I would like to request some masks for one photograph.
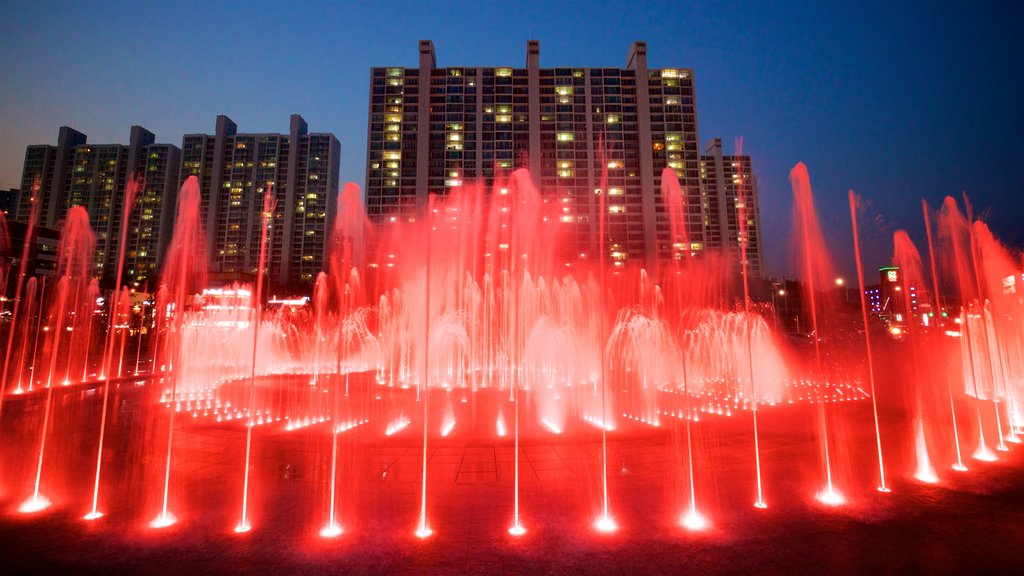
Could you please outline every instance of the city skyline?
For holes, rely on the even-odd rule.
[[[56,2],[46,14],[31,14],[28,3],[9,4],[2,28],[5,85],[14,87],[0,97],[0,186],[17,186],[26,145],[51,142],[58,125],[74,126],[98,142],[124,142],[126,125],[142,124],[172,144],[186,133],[206,132],[212,115],[225,114],[254,132],[278,130],[279,118],[295,112],[341,141],[341,180],[364,185],[367,71],[371,66],[415,66],[415,42],[431,38],[448,61],[462,65],[522,64],[522,45],[534,37],[543,45],[546,65],[619,66],[631,41],[645,40],[651,48],[651,67],[686,66],[695,70],[703,134],[724,137],[726,152],[740,136],[759,176],[767,274],[792,274],[787,240],[792,206],[787,173],[798,160],[807,163],[832,252],[842,273],[852,270],[846,190],[852,188],[870,203],[865,268],[887,264],[892,230],[904,227],[921,240],[920,197],[937,206],[944,196],[967,192],[979,213],[1007,243],[1020,245],[1021,177],[1013,170],[1011,138],[1021,121],[1013,102],[1022,93],[1020,80],[1007,73],[1019,59],[1009,27],[982,9],[963,15],[952,6],[855,8],[791,6],[779,11],[757,6],[682,7],[652,3],[626,15],[609,5],[564,3],[531,4],[514,14],[499,13],[493,5],[443,4],[443,8],[399,3],[386,19],[367,7],[310,4],[286,13],[271,4],[195,6],[186,13],[159,15],[152,6],[107,4],[107,11]],[[136,50],[116,50],[116,42],[133,29],[141,34]],[[240,45],[247,38],[264,40]]]

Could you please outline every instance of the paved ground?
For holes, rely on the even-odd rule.
[[[591,529],[602,503],[600,433],[584,424],[559,436],[531,434],[520,449],[521,520],[529,531],[519,539],[509,536],[515,480],[513,440],[456,431],[449,438],[431,440],[427,487],[429,523],[436,533],[422,542],[413,536],[420,505],[422,451],[415,423],[404,433],[386,439],[368,425],[339,435],[338,514],[346,534],[330,541],[316,535],[327,519],[330,437],[317,427],[289,433],[258,430],[254,436],[250,534],[233,534],[240,512],[244,430],[236,426],[185,423],[176,438],[170,507],[182,522],[161,532],[145,526],[160,508],[166,414],[138,408],[143,396],[126,389],[116,396],[110,422],[101,505],[107,516],[93,523],[80,520],[91,500],[98,396],[84,392],[66,393],[55,401],[56,426],[44,469],[44,489],[56,502],[49,511],[28,517],[15,511],[32,487],[36,429],[25,424],[38,418],[38,408],[26,401],[5,407],[0,502],[0,572],[91,574],[239,573],[308,574],[338,573],[583,574],[753,574],[1018,573],[1024,530],[1024,449],[1016,447],[993,464],[969,460],[970,473],[955,474],[947,426],[937,419],[929,438],[937,465],[942,482],[935,487],[913,481],[912,435],[901,410],[883,405],[882,428],[891,493],[877,493],[878,472],[869,402],[845,403],[828,408],[834,479],[850,502],[830,509],[812,498],[825,482],[817,439],[816,406],[783,406],[759,412],[767,510],[756,510],[752,429],[747,411],[731,417],[705,417],[693,429],[697,502],[712,526],[702,533],[686,532],[677,522],[689,499],[685,426],[678,422],[655,429],[638,424],[624,426],[608,436],[608,504],[621,529],[610,535]],[[971,402],[960,401],[962,443],[968,456],[976,440]]]

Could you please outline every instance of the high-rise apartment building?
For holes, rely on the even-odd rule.
[[[95,274],[111,284],[116,273],[119,250],[125,250],[125,280],[141,282],[155,274],[171,234],[178,183],[179,149],[173,145],[156,143],[154,134],[140,126],[132,126],[128,144],[87,145],[87,135],[67,127],[61,127],[57,146],[35,145],[27,147],[23,171],[19,217],[24,221],[30,217],[33,186],[39,182],[38,200],[40,205],[39,226],[61,228],[70,207],[83,206],[89,215],[91,226],[96,235]],[[127,244],[121,247],[120,240],[125,189],[130,176],[142,177],[145,185],[138,191],[128,225]]]
[[[723,155],[721,139],[715,138],[710,141],[701,157],[701,175],[708,201],[706,212],[706,242],[709,247],[718,247],[730,256],[729,261],[741,266],[742,246],[745,242],[748,273],[751,278],[760,278],[763,268],[758,197],[756,177],[753,173],[750,156],[741,154]],[[746,222],[740,222],[741,216]],[[738,267],[734,272],[741,272]]]
[[[11,189],[0,190],[0,210],[4,215],[6,219],[12,221],[18,219],[18,212],[20,195],[20,190],[16,188],[9,188]]]
[[[489,182],[498,174],[526,166],[542,192],[550,214],[556,214],[568,258],[596,259],[601,249],[615,265],[637,262],[650,266],[657,260],[688,257],[724,248],[719,235],[709,238],[710,212],[721,208],[702,181],[693,69],[685,68],[648,68],[646,42],[636,42],[630,47],[624,68],[540,67],[538,41],[527,42],[526,67],[437,67],[433,43],[427,39],[419,43],[419,67],[372,67],[367,152],[366,197],[370,218],[381,224],[409,218],[424,207],[429,192],[444,194],[451,188],[481,177]],[[675,172],[683,193],[686,244],[672,237],[671,223],[660,192],[662,171],[668,166]],[[605,194],[605,238],[598,239],[600,194]],[[607,190],[602,190],[601,176],[607,169]]]
[[[292,115],[288,134],[260,134],[238,133],[236,124],[222,114],[217,118],[215,134],[186,134],[182,146],[181,181],[194,174],[200,182],[201,214],[206,232],[210,271],[225,279],[247,280],[255,276],[258,266],[261,216],[266,186],[272,186],[276,201],[269,240],[268,276],[281,284],[311,284],[323,268],[330,228],[333,221],[340,175],[340,143],[331,133],[309,133],[307,123],[298,115]]]
[[[21,196],[19,208],[19,217],[26,220],[31,216],[32,189],[37,181],[39,186],[38,200],[41,204],[38,225],[53,228],[57,226],[60,214],[66,212],[64,200],[67,189],[70,188],[70,169],[77,146],[86,144],[87,135],[65,126],[59,129],[58,141],[57,145],[30,145],[26,149],[21,185]]]

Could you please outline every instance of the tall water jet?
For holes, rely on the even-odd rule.
[[[968,224],[970,243],[969,263],[974,272],[974,280],[977,293],[981,330],[979,340],[986,376],[987,383],[991,390],[988,395],[992,402],[996,428],[997,450],[1004,452],[1008,451],[1003,434],[999,404],[999,399],[1001,379],[997,367],[1000,361],[991,354],[992,342],[989,337],[993,324],[990,306],[994,297],[987,284],[982,278],[984,274],[978,242],[978,234],[981,230],[975,221],[973,215],[973,208],[965,191],[963,197],[967,214],[966,219]],[[971,318],[969,314],[965,322],[970,323]]]
[[[342,430],[339,421],[339,387],[342,381],[342,357],[350,354],[351,330],[345,328],[352,324],[346,316],[361,296],[355,282],[349,278],[358,278],[356,266],[364,263],[364,244],[372,233],[372,226],[366,216],[358,186],[347,182],[339,196],[337,202],[337,214],[331,234],[331,246],[327,262],[334,293],[338,306],[336,371],[337,375],[329,392],[332,396],[331,459],[329,481],[329,494],[326,525],[320,530],[321,537],[330,538],[338,536],[344,531],[337,520],[337,505],[338,435]],[[314,288],[314,304],[316,343],[314,364],[318,361],[320,341],[324,330],[324,320],[327,314],[327,276],[321,273]],[[345,398],[349,396],[349,375],[352,367],[345,367],[344,374]],[[314,366],[314,385],[316,381],[317,370]]]
[[[29,361],[30,351],[29,345],[32,340],[32,317],[30,315],[24,322],[25,326],[22,336],[16,373],[16,384],[13,394],[18,395],[25,393],[26,389],[24,383],[25,365]],[[35,306],[36,295],[45,284],[45,278],[41,281],[32,276],[25,284],[25,310],[30,312],[39,307]],[[35,332],[36,336],[41,330],[38,325]],[[11,329],[12,331],[17,327],[12,323]],[[37,316],[41,319],[41,308]],[[31,379],[28,386],[31,388]],[[40,301],[43,295],[40,294]]]
[[[55,301],[51,307],[55,311],[53,328],[49,342],[50,359],[40,436],[33,493],[19,508],[20,512],[31,513],[50,507],[50,500],[40,492],[43,464],[52,410],[52,399],[55,386],[54,377],[57,370],[57,360],[61,355],[62,335],[65,331],[66,316],[69,308],[77,309],[90,280],[91,261],[95,248],[95,237],[89,226],[89,216],[83,207],[76,206],[69,209],[61,236],[58,251],[57,273],[59,278]],[[70,346],[66,346],[66,354],[72,354]],[[75,319],[76,313],[70,320],[73,329]]]
[[[170,325],[165,327],[168,333],[164,350],[165,370],[172,371],[179,368],[178,356],[181,352],[181,339],[188,296],[196,291],[197,287],[205,285],[206,275],[205,242],[200,215],[200,197],[198,179],[191,175],[183,185],[178,195],[178,208],[174,231],[161,274],[164,284],[161,288],[167,299],[159,303],[158,314],[170,318]],[[170,472],[173,443],[177,393],[180,376],[173,372],[167,376],[171,384],[165,466],[161,510],[149,525],[155,528],[167,527],[177,522],[177,518],[169,509]]]
[[[930,268],[936,309],[940,314],[943,310],[941,301],[936,249],[932,226],[932,216],[927,201],[922,198],[922,208],[929,250]],[[956,457],[956,461],[952,467],[955,471],[966,472],[967,468],[963,463],[959,437],[959,429],[957,420],[952,381],[947,380],[947,388]]]
[[[759,434],[757,415],[760,399],[754,370],[753,347],[753,339],[754,323],[750,323],[750,327],[746,334],[747,345],[748,375],[751,392],[750,408],[752,415],[757,495],[754,506],[763,509],[768,507],[764,498],[762,485]],[[736,204],[739,233],[740,257],[743,288],[743,299],[744,312],[748,317],[751,313],[751,306],[748,253],[750,241],[746,199],[736,198]],[[737,154],[742,154],[738,149]]]
[[[118,259],[113,296],[110,300],[109,319],[107,330],[107,341],[104,352],[100,375],[101,379],[107,377],[112,373],[111,366],[113,361],[116,317],[115,310],[120,292],[127,244],[127,237],[131,214],[137,194],[139,189],[145,186],[141,178],[131,175],[124,189],[122,199],[122,211],[120,223],[120,238],[118,252]]]
[[[685,400],[685,424],[687,448],[688,470],[689,506],[680,518],[680,524],[691,530],[699,530],[704,528],[707,523],[703,515],[698,511],[695,488],[695,475],[693,453],[692,430],[692,423],[694,419],[694,413],[690,407],[691,398],[689,384],[689,375],[687,354],[691,347],[687,342],[693,338],[693,332],[685,331],[681,341],[683,392]]]
[[[961,322],[966,362],[966,374],[965,383],[969,388],[974,399],[975,411],[978,433],[978,446],[971,456],[980,461],[994,461],[998,458],[988,445],[986,440],[981,409],[983,387],[979,386],[980,375],[972,344],[974,336],[972,330],[972,308],[981,311],[982,305],[973,276],[971,255],[973,242],[969,223],[960,212],[953,197],[946,197],[938,216],[940,238],[948,242],[952,250],[946,263],[952,273],[962,303]]]
[[[267,240],[276,202],[273,193],[273,182],[267,182],[263,199],[263,204],[260,216],[261,226],[255,297],[253,302],[252,315],[253,336],[248,406],[248,422],[246,428],[246,444],[245,451],[243,488],[240,520],[234,531],[240,533],[249,531],[251,527],[247,513],[248,505],[252,435],[256,420],[256,409],[255,405],[257,358],[262,306],[262,293],[266,262]]]
[[[820,378],[825,377],[822,363],[821,340],[818,313],[818,300],[820,295],[816,293],[827,285],[830,266],[824,249],[825,243],[816,215],[807,168],[803,163],[799,163],[790,171],[790,180],[794,195],[794,238],[803,266],[805,306],[812,319],[812,337],[815,351],[816,377]],[[826,483],[822,491],[816,497],[822,502],[829,505],[838,505],[844,503],[844,498],[834,486],[829,444],[828,417],[824,397],[819,404],[818,417],[820,429],[820,439],[826,476]]]
[[[115,286],[110,299],[108,330],[108,338],[100,368],[100,379],[104,381],[98,445],[92,504],[91,509],[83,518],[93,520],[102,516],[98,509],[99,490],[109,394],[111,366],[118,315],[123,313],[124,307],[131,304],[120,297],[130,217],[138,190],[144,185],[139,178],[131,175],[123,192],[120,228],[120,241],[118,245],[118,261],[115,279]],[[123,360],[123,347],[119,358],[117,376],[120,377]],[[87,378],[87,367],[83,372],[83,382]],[[124,316],[128,319],[125,324],[130,323],[130,313]],[[88,365],[88,343],[85,364]]]
[[[876,393],[875,383],[874,356],[871,344],[863,270],[860,248],[859,235],[857,220],[858,198],[851,189],[848,194],[854,245],[855,259],[857,268],[858,286],[865,340],[865,347],[867,356],[870,390],[879,469],[879,483],[878,490],[885,493],[890,491],[886,483]]]
[[[15,280],[15,296],[6,348],[2,378],[0,382],[0,416],[2,416],[2,410],[8,384],[8,375],[11,362],[11,355],[18,324],[23,284],[25,280],[30,249],[33,244],[35,228],[40,215],[41,203],[38,199],[40,184],[38,177],[33,183],[29,203],[31,207],[17,276]],[[28,341],[30,332],[26,329],[23,333],[24,341]],[[20,384],[21,376],[19,371],[19,381],[18,390],[22,389]],[[28,311],[31,313],[31,306]]]
[[[417,537],[424,539],[432,535],[433,531],[428,522],[427,515],[427,472],[429,385],[430,316],[432,240],[434,229],[434,211],[435,197],[432,193],[427,199],[423,230],[426,237],[424,245],[424,316],[422,361],[421,374],[419,375],[418,390],[422,389],[420,400],[423,406],[422,471],[420,514],[418,525],[415,533]]]
[[[914,449],[916,464],[914,477],[923,482],[934,483],[938,481],[928,450],[925,434],[925,401],[923,397],[925,393],[924,384],[920,375],[919,361],[921,356],[920,347],[925,335],[920,333],[920,328],[913,318],[912,306],[905,306],[907,321],[904,327],[907,336],[911,359],[912,383],[913,424],[915,436]],[[922,262],[916,248],[905,230],[897,230],[893,237],[894,252],[892,260],[893,265],[899,269],[900,285],[906,302],[910,302],[912,292],[925,287]]]
[[[1024,300],[1019,296],[1020,290],[1017,278],[1021,276],[1021,266],[995,238],[985,223],[977,219],[971,228],[975,244],[976,270],[979,284],[984,291],[986,301],[984,349],[990,365],[995,413],[999,418],[999,403],[1005,403],[1008,417],[1008,432],[1001,438],[1006,442],[1021,443],[1017,430],[1021,428],[1019,402],[1024,380]]]
[[[110,384],[112,375],[100,377],[104,380],[103,387],[101,413],[97,451],[92,503],[90,511],[83,517],[87,520],[94,520],[102,517],[103,513],[98,510],[99,491],[102,463],[102,458],[106,427]],[[124,289],[120,294],[115,291],[111,296],[112,303],[109,308],[111,318],[108,324],[109,330],[113,333],[122,323],[121,318],[125,324],[130,321],[130,293]],[[117,377],[121,376],[120,365],[117,372]],[[101,370],[103,370],[103,362],[101,358]],[[123,333],[125,329],[120,329]]]
[[[600,364],[601,398],[600,408],[601,412],[600,424],[602,443],[601,473],[602,493],[602,513],[595,525],[598,530],[604,532],[610,532],[617,529],[617,524],[610,514],[609,509],[608,488],[607,435],[609,424],[609,417],[607,407],[607,364],[605,356],[606,346],[602,346]],[[601,176],[599,194],[599,229],[598,238],[600,254],[599,263],[601,292],[600,297],[601,306],[600,310],[604,310],[604,304],[606,300],[605,288],[606,276],[606,255],[607,249],[604,244],[607,216],[606,212],[605,199],[608,192],[608,168],[605,159],[605,149],[602,135],[599,147],[599,154],[601,169]],[[605,318],[601,315],[601,335],[606,333],[604,328]]]

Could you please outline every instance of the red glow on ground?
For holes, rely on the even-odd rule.
[[[709,524],[706,518],[696,510],[689,510],[680,520],[680,524],[685,528],[691,531],[704,531],[709,525]]]
[[[594,528],[598,531],[604,533],[610,533],[618,530],[618,526],[614,519],[609,516],[601,516],[594,524]]]
[[[998,460],[997,456],[987,445],[983,444],[978,447],[978,449],[973,453],[972,457],[977,460],[985,462],[994,462]]]
[[[846,503],[844,496],[833,488],[829,487],[815,495],[818,501],[828,506],[837,507]]]
[[[339,536],[343,533],[343,529],[336,524],[329,524],[320,530],[319,535],[324,538],[334,538]]]
[[[163,512],[156,517],[149,524],[151,528],[158,529],[169,527],[177,523],[177,519],[171,512]]]
[[[51,506],[51,501],[44,496],[36,494],[24,501],[19,507],[18,511],[25,514],[30,514],[39,512],[48,508]]]

